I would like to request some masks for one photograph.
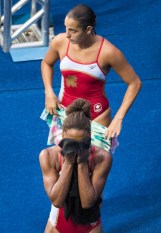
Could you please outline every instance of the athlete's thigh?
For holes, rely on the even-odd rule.
[[[48,220],[44,233],[59,233],[51,224],[49,220]]]

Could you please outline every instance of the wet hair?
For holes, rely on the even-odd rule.
[[[76,6],[69,11],[67,15],[69,18],[73,18],[73,19],[78,21],[81,27],[85,30],[88,26],[92,26],[94,28],[96,24],[96,16],[94,12],[91,8],[84,4],[80,4]]]
[[[90,114],[90,103],[87,101],[81,98],[78,98],[69,105],[66,109],[66,117],[63,123],[63,131],[66,131],[70,129],[74,129],[83,130],[89,133],[91,132]]]

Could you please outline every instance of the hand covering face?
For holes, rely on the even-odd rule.
[[[91,143],[91,138],[89,137],[87,137],[82,140],[76,140],[68,138],[62,139],[60,143],[59,144],[60,147],[62,148],[61,153],[64,156],[69,156],[67,155],[73,156],[71,155],[76,156],[77,160],[77,163],[86,162],[88,160],[89,154],[89,150]]]
[[[73,166],[73,171],[70,185],[68,194],[64,204],[64,215],[67,221],[68,220],[70,216],[76,223],[81,224],[88,224],[94,222],[96,222],[100,217],[100,211],[99,206],[102,200],[100,196],[98,199],[92,207],[88,209],[84,209],[82,208],[80,198],[78,184],[78,165],[76,161]],[[85,152],[89,151],[89,150],[91,143],[91,138],[89,137],[84,139],[80,141],[77,141],[72,139],[66,138],[67,139],[62,139],[59,145],[62,149],[61,153],[62,153],[63,156],[71,156],[73,152],[73,156],[77,155],[77,156],[81,158],[85,155],[85,157],[88,161],[89,152],[87,157]]]

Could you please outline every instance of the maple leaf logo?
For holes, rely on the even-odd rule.
[[[66,81],[67,88],[68,87],[75,87],[73,88],[77,87],[77,77],[75,76],[67,76]]]

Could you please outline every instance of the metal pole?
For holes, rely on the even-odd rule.
[[[37,7],[36,2],[35,0],[32,0],[31,5],[31,17],[34,16],[37,11]]]
[[[36,0],[36,2],[40,3],[38,4],[44,5],[46,1],[47,0]]]
[[[48,46],[49,40],[49,0],[45,0],[45,4],[43,6],[44,11],[44,15],[43,15],[41,24],[42,36],[42,41],[44,42],[44,46]]]
[[[3,41],[2,43],[3,39],[1,27],[1,22],[2,8],[2,1],[0,0],[0,45],[4,44],[3,43]]]
[[[12,14],[16,13],[19,9],[21,9],[24,5],[30,1],[31,0],[21,0],[17,2],[11,9]],[[5,0],[4,3],[7,4],[11,4],[7,2],[10,2],[10,0]],[[1,23],[5,22],[4,21],[4,16],[2,16],[1,19]]]
[[[11,35],[11,23],[12,25],[11,20],[12,20],[11,13],[12,0],[7,0],[9,1],[4,1],[4,19],[5,17],[4,24],[4,35],[3,46],[3,50],[4,52],[8,52],[11,45],[11,38],[10,33]]]
[[[23,32],[30,26],[39,19],[41,18],[44,13],[44,11],[42,8],[41,10],[37,12],[34,16],[27,21],[13,33],[11,37],[13,41],[15,39]]]
[[[1,27],[1,22],[2,10],[2,6],[1,8],[2,4],[1,0],[0,1],[0,25]]]

